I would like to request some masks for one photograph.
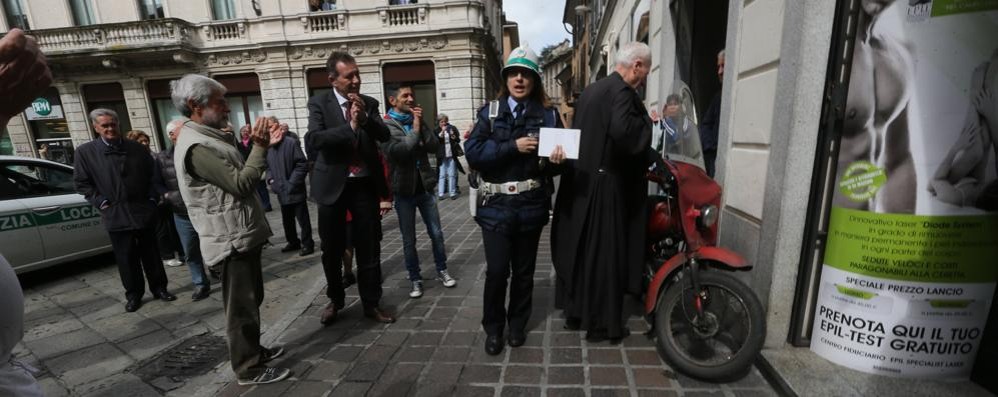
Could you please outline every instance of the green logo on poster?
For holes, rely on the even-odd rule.
[[[35,113],[41,116],[47,116],[51,113],[52,109],[49,101],[44,98],[38,98],[33,101],[31,105]]]
[[[858,161],[850,164],[847,168],[838,184],[839,189],[848,199],[858,202],[866,201],[873,198],[881,186],[886,182],[887,178],[883,169],[878,167],[872,163],[867,161]]]

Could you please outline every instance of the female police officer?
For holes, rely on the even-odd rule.
[[[562,127],[557,111],[551,107],[541,82],[537,54],[526,45],[512,51],[502,72],[505,82],[498,99],[480,109],[474,130],[465,144],[465,153],[469,166],[480,173],[479,200],[475,219],[482,229],[487,265],[482,324],[487,334],[485,349],[488,354],[497,356],[503,349],[502,336],[507,320],[509,324],[509,346],[522,346],[526,338],[526,327],[531,311],[532,291],[537,249],[542,229],[549,219],[550,195],[553,190],[551,177],[557,167],[564,159],[564,152],[559,145],[549,156],[550,161],[541,159],[537,153],[539,129],[543,127]],[[507,281],[511,274],[509,309],[505,308]]]

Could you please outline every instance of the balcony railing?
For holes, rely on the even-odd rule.
[[[332,32],[346,30],[346,13],[342,11],[335,11],[333,12],[312,13],[299,18],[306,32],[313,33]]]
[[[174,44],[182,44],[190,40],[194,25],[182,20],[173,18],[145,21],[105,24],[80,27],[40,30],[32,31],[42,50],[47,54],[54,55],[65,52],[87,51],[120,49],[122,47],[134,48],[148,46],[158,46]]]
[[[381,10],[380,13],[383,25],[392,27],[399,26],[422,25],[427,23],[427,6],[418,4],[413,6],[394,6],[390,8]]]
[[[213,21],[194,24],[180,19],[171,18],[31,31],[44,51],[49,57],[98,51],[119,51],[177,45],[190,46],[192,51],[207,50],[214,52],[270,43],[369,37],[398,33],[461,29],[483,29],[492,16],[484,15],[489,9],[482,0],[449,0],[444,2],[433,2],[394,6],[381,5],[365,8],[356,8],[224,21]],[[464,18],[454,18],[461,14]]]

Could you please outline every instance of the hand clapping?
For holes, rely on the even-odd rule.
[[[275,145],[280,142],[280,125],[265,117],[262,116],[257,118],[255,123],[252,125],[250,138],[255,144],[266,148],[272,145]]]

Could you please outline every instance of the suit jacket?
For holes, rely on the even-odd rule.
[[[308,130],[305,136],[306,152],[314,155],[314,166],[311,179],[311,194],[316,203],[323,205],[333,205],[338,199],[343,190],[349,174],[349,168],[355,148],[359,151],[361,159],[369,171],[369,180],[373,183],[379,197],[388,197],[388,189],[383,177],[384,169],[379,157],[378,142],[385,142],[389,140],[390,134],[379,113],[379,102],[373,98],[365,95],[360,95],[366,106],[368,117],[367,123],[354,132],[346,121],[334,91],[331,90],[325,94],[314,96],[308,100],[309,119]]]

